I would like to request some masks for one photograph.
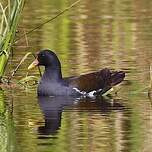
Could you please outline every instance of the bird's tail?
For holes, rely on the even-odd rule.
[[[125,72],[121,71],[115,71],[111,73],[111,85],[113,86],[118,84],[124,80],[125,76]]]
[[[98,89],[100,90],[96,93],[98,94],[103,94],[109,90],[114,86],[120,83],[124,80],[125,76],[125,72],[121,71],[110,71],[110,70],[106,68],[102,70],[101,69],[100,73],[102,77],[103,82],[102,80],[103,86],[102,84],[102,89]]]

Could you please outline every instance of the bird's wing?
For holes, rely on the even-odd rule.
[[[102,90],[106,88],[108,88],[108,91],[111,87],[111,74],[110,70],[106,69],[104,69],[97,72],[94,72],[78,76],[79,77],[75,77],[65,78],[65,82],[67,82],[67,84],[80,90],[80,91],[84,91],[88,93],[89,92],[96,90]]]
[[[111,89],[111,87],[118,84],[122,81],[123,81],[124,77],[125,77],[125,73],[122,71],[110,71],[110,70],[106,68],[99,71],[86,74],[78,76],[79,77],[73,77],[65,78],[65,82],[70,86],[74,87],[80,90],[81,91],[85,91],[87,93],[95,90],[95,91],[99,90],[104,93],[105,92],[110,89]]]

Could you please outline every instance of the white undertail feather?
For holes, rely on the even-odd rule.
[[[81,91],[77,88],[73,88],[75,91],[81,94],[83,94],[81,95],[85,97],[94,98],[96,95],[96,93],[101,91],[102,89],[97,90],[99,91],[94,90],[88,93],[84,91]]]

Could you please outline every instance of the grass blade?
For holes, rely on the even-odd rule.
[[[24,6],[24,0],[12,0],[14,1],[8,0],[8,5],[4,8],[2,5],[2,3],[0,3],[0,8],[2,12],[2,16],[0,17],[2,20],[1,19],[0,34],[1,34],[0,39],[0,80],[4,74],[5,70],[9,57],[11,49],[11,44],[14,42],[15,38],[16,31],[18,23],[19,23],[19,19]]]

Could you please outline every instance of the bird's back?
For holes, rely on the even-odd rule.
[[[125,73],[122,71],[110,71],[110,70],[106,68],[99,71],[86,74],[76,77],[66,78],[66,80],[69,84],[71,86],[75,88],[76,88],[82,92],[82,91],[88,93],[93,91],[97,91],[100,90],[101,92],[105,92],[114,86],[118,84],[123,81],[124,77],[125,77]]]

